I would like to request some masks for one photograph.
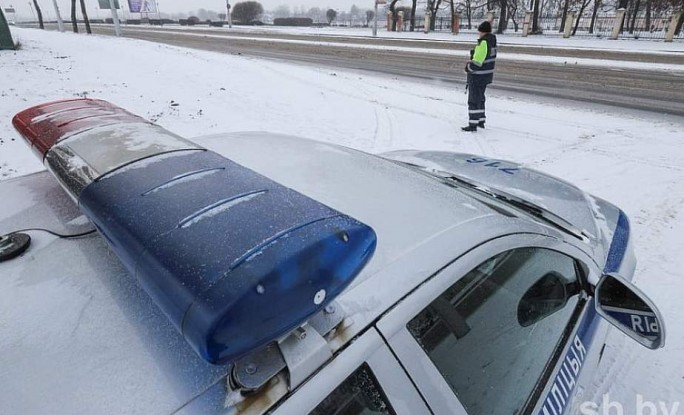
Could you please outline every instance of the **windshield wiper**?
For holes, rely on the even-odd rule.
[[[462,177],[457,176],[452,173],[444,171],[429,169],[411,164],[434,177],[440,178],[451,184],[455,183],[461,186],[481,194],[505,203],[556,228],[587,243],[590,237],[582,230],[576,227],[563,218],[540,206],[509,193]]]

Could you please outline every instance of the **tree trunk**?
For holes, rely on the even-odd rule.
[[[432,3],[433,7],[434,7],[431,12],[430,30],[433,31],[435,30],[436,22],[436,16],[442,1],[443,0],[436,0],[438,1]]]
[[[454,28],[453,26],[455,18],[455,10],[454,1],[456,0],[450,0],[450,6],[451,18],[451,22],[450,26],[451,28],[451,32],[454,33]]]
[[[508,0],[500,0],[500,11],[501,15],[500,15],[498,27],[496,32],[497,34],[501,34],[505,31],[508,21]]]
[[[517,10],[518,4],[516,0],[512,1],[512,2],[507,0],[507,20],[506,24],[505,29],[506,30],[508,26],[508,20],[512,21],[512,22],[514,26],[514,30],[517,34],[518,28],[518,23],[517,23],[515,18]]]
[[[601,0],[594,0],[594,8],[592,12],[592,16],[590,24],[589,33],[589,34],[593,34],[594,32],[595,24],[597,16],[597,14],[601,6]]]
[[[537,34],[535,33],[539,33],[539,6],[540,0],[534,0],[533,6],[532,33]]]
[[[652,8],[651,10],[652,4],[652,0],[647,0],[646,7],[645,24],[646,28],[650,33],[651,31],[651,14]]]
[[[71,0],[71,20],[74,34],[79,32],[78,28],[76,12],[76,0]]]
[[[636,18],[639,11],[640,5],[640,0],[636,0],[636,1],[633,12],[631,21],[629,33],[633,34],[635,28]]]
[[[575,36],[577,30],[580,22],[581,17],[582,17],[584,12],[590,1],[591,0],[585,0],[582,4],[576,19],[574,27],[572,32],[572,36]]]
[[[36,10],[37,15],[39,22],[40,29],[44,29],[44,23],[43,18],[42,11],[37,1],[38,0],[33,0],[33,4]]]
[[[397,14],[395,11],[395,6],[398,0],[393,0],[390,4],[389,9],[392,14],[391,29],[392,32],[396,31],[397,21]]]
[[[466,0],[467,12],[468,28],[469,30],[472,29],[472,17],[471,2],[470,0]]]
[[[412,0],[411,16],[410,23],[410,30],[411,32],[415,31],[415,19],[417,4],[417,0]]]
[[[85,4],[85,0],[80,0],[80,2],[81,10],[84,21],[86,27],[86,31],[88,34],[92,34],[91,26],[90,25],[89,18],[87,13],[87,9]]]

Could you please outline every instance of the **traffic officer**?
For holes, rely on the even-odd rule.
[[[496,36],[491,33],[492,28],[489,21],[485,21],[478,26],[479,39],[476,47],[470,51],[471,58],[464,69],[467,74],[467,85],[469,92],[468,99],[469,121],[469,125],[461,129],[464,131],[476,132],[478,128],[485,128],[486,115],[485,114],[485,91],[488,84],[492,83],[495,65],[497,42]]]

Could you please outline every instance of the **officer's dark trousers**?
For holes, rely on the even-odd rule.
[[[488,83],[479,80],[473,76],[470,76],[468,80],[468,87],[469,91],[468,100],[469,124],[473,125],[486,120],[485,109],[485,91]]]

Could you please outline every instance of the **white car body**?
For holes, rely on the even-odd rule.
[[[562,253],[580,262],[587,287],[595,287],[604,273],[613,272],[631,280],[635,264],[628,233],[616,242],[619,210],[560,181],[555,193],[544,183],[534,201],[549,207],[572,205],[570,212],[554,211],[584,233],[578,237],[494,199],[461,186],[451,186],[423,171],[428,170],[440,177],[447,167],[437,156],[415,152],[390,154],[380,157],[329,144],[268,133],[234,133],[192,139],[197,144],[323,204],[351,216],[371,227],[377,235],[377,248],[371,260],[334,303],[345,319],[328,335],[306,337],[317,345],[302,348],[307,353],[252,394],[242,394],[229,380],[235,365],[212,365],[200,359],[99,235],[67,240],[39,232],[30,232],[33,244],[21,257],[1,263],[0,313],[2,369],[0,373],[0,413],[119,414],[307,414],[362,364],[367,364],[396,414],[467,414],[463,404],[407,328],[407,323],[450,286],[494,255],[517,248],[536,247]],[[564,341],[554,348],[553,356],[538,356],[547,364],[526,404],[525,413],[552,415],[575,413],[595,373],[609,325],[596,314],[589,290],[581,293],[573,322],[563,332]],[[92,228],[89,220],[48,171],[1,182],[0,235],[27,228],[41,228],[71,234]],[[532,193],[541,180],[558,180],[525,169],[527,184],[503,189],[521,196]],[[509,172],[494,172],[500,176],[485,176],[491,171],[522,166],[485,163],[475,160],[491,187],[497,177],[509,180]],[[508,389],[497,392],[502,399],[518,394],[513,378]],[[470,156],[442,154],[441,158],[464,161]],[[618,262],[610,259],[610,248],[621,251]],[[587,209],[580,213],[571,203],[583,203]],[[501,349],[497,356],[502,359],[513,349]],[[402,163],[422,164],[422,170]]]

